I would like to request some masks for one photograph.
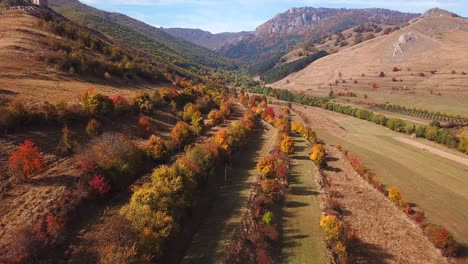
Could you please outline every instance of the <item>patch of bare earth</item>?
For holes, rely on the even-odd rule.
[[[344,220],[350,223],[359,240],[356,244],[349,249],[354,263],[410,263],[439,264],[448,262],[424,235],[421,229],[400,210],[395,206],[383,195],[366,183],[353,169],[342,153],[332,146],[327,145],[326,150],[330,158],[328,162],[328,169],[323,172],[330,181],[329,191],[338,194],[338,201],[344,209]]]

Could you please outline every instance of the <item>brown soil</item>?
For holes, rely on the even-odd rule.
[[[384,196],[364,181],[353,169],[342,153],[332,146],[327,145],[326,150],[329,156],[328,167],[324,172],[325,176],[331,181],[330,192],[339,194],[337,199],[344,209],[344,218],[356,232],[359,242],[351,248],[350,252],[355,263],[430,263],[439,264],[448,262],[423,234],[422,229],[413,222]]]

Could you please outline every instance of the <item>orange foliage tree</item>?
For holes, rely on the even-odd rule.
[[[168,150],[166,145],[163,140],[159,137],[154,135],[152,135],[148,141],[147,148],[148,155],[152,158],[157,161],[160,161],[166,158],[168,154]]]
[[[326,160],[325,162],[326,154],[323,145],[319,144],[315,144],[312,149],[310,156],[310,159],[320,168],[321,168],[326,165]]]
[[[275,164],[274,157],[270,156],[265,156],[261,158],[257,164],[257,169],[261,174],[263,177],[268,178],[273,178],[275,173]]]
[[[18,174],[24,177],[29,177],[40,173],[45,170],[45,163],[43,158],[38,147],[30,140],[25,140],[24,143],[19,146],[16,151],[11,154],[9,161],[9,168],[12,173]]]
[[[190,127],[186,122],[180,121],[174,126],[174,127],[171,132],[171,138],[174,144],[178,145],[180,148],[180,146],[188,143],[193,139],[194,135],[194,134]]]

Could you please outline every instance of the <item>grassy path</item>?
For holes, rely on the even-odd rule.
[[[322,235],[319,224],[321,213],[318,200],[318,190],[314,181],[314,177],[319,173],[309,158],[310,144],[304,139],[298,135],[293,136],[296,151],[293,159],[291,163],[291,174],[290,183],[284,207],[281,221],[282,225],[282,229],[280,233],[281,247],[279,254],[279,263],[297,264],[308,263],[328,263],[325,244]],[[299,121],[298,117],[292,112],[292,121]]]
[[[262,125],[265,131],[257,133],[242,152],[235,157],[232,163],[232,168],[229,172],[228,181],[226,186],[220,190],[210,211],[194,236],[192,242],[181,263],[221,263],[223,256],[223,251],[229,243],[232,236],[241,219],[244,206],[249,194],[251,185],[257,175],[256,168],[256,164],[259,158],[268,152],[274,144],[276,137],[276,130],[262,121]]]

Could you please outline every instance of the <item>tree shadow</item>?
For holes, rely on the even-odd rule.
[[[324,167],[325,172],[326,171],[329,171],[337,173],[342,172],[343,171],[339,168],[336,168],[328,165]]]
[[[352,243],[349,248],[350,256],[351,263],[385,263],[390,262],[394,257],[393,255],[383,250],[380,246],[373,244],[367,243],[359,239],[358,239]]]
[[[309,203],[300,202],[294,201],[290,201],[285,203],[285,207],[290,208],[294,208],[305,207],[309,205]]]
[[[77,181],[77,177],[72,176],[68,175],[52,175],[54,176],[49,176],[31,179],[28,183],[33,184],[31,185],[46,186],[73,186]]]
[[[297,160],[310,160],[310,157],[308,156],[294,156],[293,158]]]
[[[302,187],[291,187],[290,193],[294,195],[306,196],[307,195],[314,195],[314,196],[319,194],[319,192],[311,190],[310,188]]]
[[[326,162],[330,162],[339,161],[339,159],[335,157],[331,157],[329,156],[325,158]]]

